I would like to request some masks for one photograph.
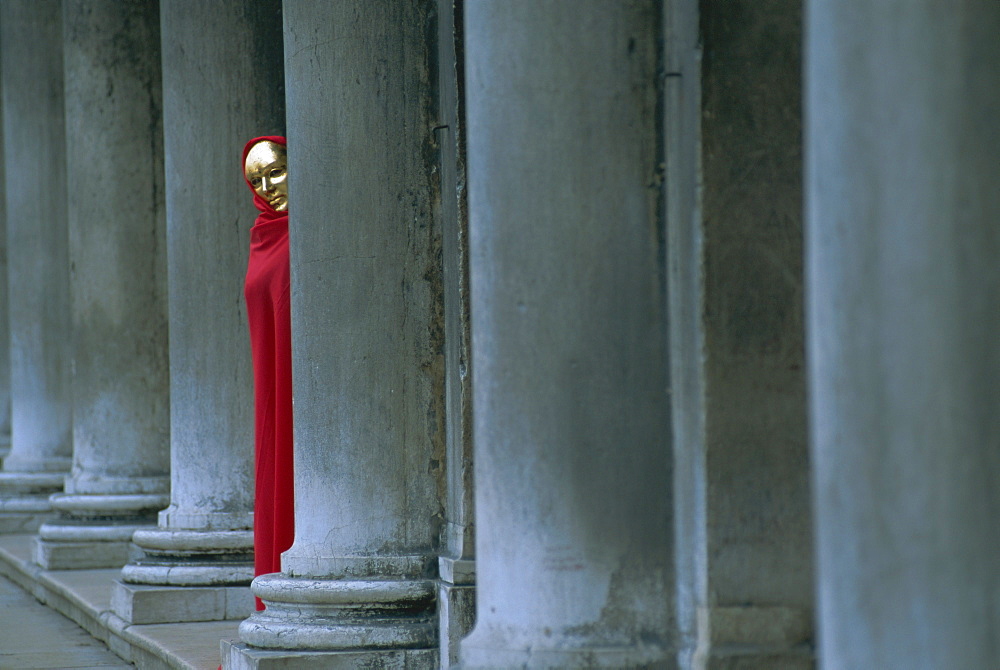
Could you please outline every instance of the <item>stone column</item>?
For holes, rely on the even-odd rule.
[[[419,668],[437,667],[437,643],[434,610],[437,557],[435,551],[442,515],[439,498],[444,457],[440,237],[432,212],[433,106],[429,83],[432,40],[424,33],[433,2],[357,1],[286,3],[285,13],[291,229],[293,369],[295,412],[296,531],[294,545],[283,555],[282,573],[257,577],[252,588],[268,607],[241,624],[240,637],[247,644],[228,647],[227,668],[260,667],[274,656],[295,659],[294,663],[381,664]]]
[[[1000,348],[1000,225],[1000,87],[1000,5],[989,2],[942,3],[931,0],[897,3],[813,0],[806,5],[806,182],[808,326],[815,506],[817,520],[819,657],[825,668],[994,668],[998,657],[1000,462]]]
[[[73,467],[64,492],[50,498],[60,517],[41,526],[35,548],[35,561],[47,569],[118,567],[128,562],[131,534],[139,526],[155,524],[155,512],[168,504],[169,391],[167,374],[166,259],[164,220],[158,6],[141,0],[66,0],[63,4],[66,124],[67,191],[71,272],[73,443]]]
[[[160,512],[158,529],[137,531],[133,541],[145,552],[142,558],[126,566],[113,596],[114,611],[131,622],[206,620],[245,617],[254,605],[245,586],[252,579],[253,435],[252,373],[243,291],[251,227],[256,215],[250,192],[243,179],[240,158],[244,143],[253,136],[282,133],[284,118],[281,17],[279,0],[227,0],[209,3],[162,0],[161,5],[169,302],[171,413],[171,506]]]
[[[440,223],[442,231],[442,268],[444,307],[445,403],[446,456],[445,529],[439,563],[438,614],[441,662],[444,667],[457,663],[460,640],[471,631],[475,615],[475,564],[472,429],[472,378],[468,252],[468,221],[465,159],[464,58],[461,15],[456,16],[454,0],[438,0],[438,45],[437,76],[439,120],[436,125],[440,172]]]
[[[663,237],[658,80],[659,3],[592,0],[569,3],[499,0],[465,5],[474,395],[477,610],[476,629],[461,643],[461,667],[659,667],[672,663],[671,448],[666,347],[666,279]]]
[[[9,318],[6,215],[6,198],[3,157],[2,116],[4,112],[0,103],[0,465],[9,453],[11,436],[10,409],[11,400],[10,391],[10,341]]]
[[[71,437],[69,270],[66,218],[66,182],[61,3],[57,0],[11,0],[0,3],[0,39],[4,114],[4,159],[6,168],[9,318],[10,322],[12,446],[0,477],[0,532],[34,530],[51,511],[48,495],[62,489],[64,476],[70,467]]]

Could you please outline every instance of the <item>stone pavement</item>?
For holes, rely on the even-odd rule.
[[[0,576],[0,670],[28,668],[51,670],[75,668],[132,668],[101,643],[69,619],[40,603],[35,598],[7,579]]]

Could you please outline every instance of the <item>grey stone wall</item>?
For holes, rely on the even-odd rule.
[[[701,2],[702,70],[702,195],[705,272],[704,304],[706,401],[708,588],[712,606],[785,604],[799,609],[805,618],[812,605],[812,545],[806,433],[802,257],[801,22],[800,3],[789,0]]]

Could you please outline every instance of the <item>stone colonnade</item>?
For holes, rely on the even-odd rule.
[[[222,645],[225,667],[814,667],[812,612],[824,667],[986,667],[996,655],[998,425],[992,411],[998,368],[997,114],[999,11],[983,2],[943,10],[932,0],[918,0],[903,10],[868,3],[792,2],[449,0],[225,1],[0,0],[0,47],[8,296],[11,449],[0,472],[0,532],[37,532],[35,560],[45,568],[122,565],[111,607],[127,623],[241,619],[240,640]],[[296,537],[278,572],[252,582],[268,609],[251,615],[252,395],[242,284],[253,211],[237,157],[250,136],[283,133],[289,138],[296,490]],[[811,452],[807,447],[804,351],[809,351]],[[804,50],[807,127],[802,142],[799,67]]]

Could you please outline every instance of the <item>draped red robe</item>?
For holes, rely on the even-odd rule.
[[[250,232],[250,252],[245,284],[245,292],[254,374],[256,488],[254,510],[254,535],[255,575],[281,571],[280,554],[291,546],[294,533],[292,396],[288,212],[278,212],[254,192],[254,203],[260,213]],[[286,146],[285,137],[267,136],[252,139],[244,148],[241,169],[252,146],[263,139]],[[257,610],[265,609],[257,598]]]

